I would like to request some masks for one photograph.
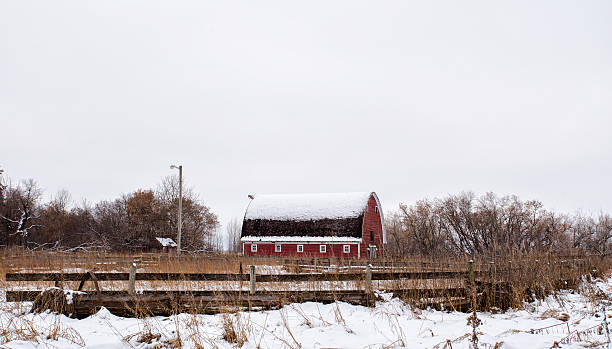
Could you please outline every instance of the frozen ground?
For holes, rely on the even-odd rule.
[[[468,313],[415,310],[397,299],[384,295],[386,300],[371,308],[340,303],[323,305],[318,303],[291,304],[279,310],[225,315],[182,315],[141,319],[115,317],[104,309],[89,318],[77,320],[48,313],[35,315],[23,313],[11,303],[3,303],[0,315],[0,348],[154,348],[179,347],[179,343],[186,348],[388,348],[404,347],[411,348],[468,348],[471,329],[467,324]],[[503,314],[477,313],[482,323],[478,328],[479,348],[552,348],[558,341],[561,348],[608,347],[604,321],[606,315],[609,323],[612,316],[612,278],[583,286],[580,294],[563,291],[540,302],[526,304],[525,309],[509,311]],[[227,342],[236,339],[238,343]]]

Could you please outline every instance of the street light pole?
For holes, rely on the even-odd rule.
[[[178,169],[179,171],[179,190],[178,213],[178,231],[177,252],[177,256],[180,256],[181,252],[181,242],[182,220],[182,165],[176,166],[171,164],[170,168],[173,169]]]

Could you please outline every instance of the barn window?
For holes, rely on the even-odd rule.
[[[251,252],[257,252],[257,244],[251,244]]]
[[[372,231],[370,231],[370,241],[374,241],[374,232]]]
[[[275,247],[275,252],[281,252],[281,246],[283,245],[279,244],[276,244]]]
[[[375,212],[378,213],[378,206],[375,206]]]
[[[326,245],[320,245],[320,253],[326,253]]]
[[[346,253],[350,253],[350,245],[344,245],[343,248],[343,252]]]
[[[303,252],[303,245],[297,245],[297,252],[301,252],[299,253]]]

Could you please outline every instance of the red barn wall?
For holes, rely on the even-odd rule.
[[[258,247],[257,252],[251,252],[251,243],[243,243],[243,254],[246,256],[271,256],[319,258],[333,257],[340,258],[352,258],[369,259],[368,247],[374,244],[377,248],[376,257],[384,257],[383,232],[383,228],[381,216],[382,207],[377,207],[377,201],[372,194],[368,201],[368,206],[363,218],[362,233],[362,241],[358,250],[358,243],[346,243],[351,245],[350,253],[343,253],[343,247],[344,243],[325,244],[327,247],[327,253],[319,253],[319,243],[283,243],[282,244],[281,252],[275,252],[275,242],[257,243]],[[302,244],[305,252],[297,253],[297,244]],[[371,236],[370,232],[374,233],[371,241]]]
[[[326,258],[332,257],[337,258],[358,258],[358,243],[343,243],[323,244],[327,246],[327,253],[321,253],[319,249],[321,244],[317,243],[281,243],[281,252],[275,252],[275,243],[267,243],[257,243],[257,252],[251,252],[251,243],[244,243],[244,256],[283,256],[283,257]],[[351,245],[350,253],[343,253],[343,245]],[[297,252],[297,245],[299,244],[303,245],[304,251],[302,252]],[[361,251],[362,259],[363,257],[363,251]]]
[[[382,208],[379,206],[377,211],[377,202],[372,194],[368,201],[368,208],[364,215],[361,250],[361,258],[368,258],[368,247],[371,245],[377,245],[377,257],[383,257],[384,253],[383,248],[383,242],[381,212]],[[373,240],[370,239],[371,235],[370,232],[373,232],[374,238]]]

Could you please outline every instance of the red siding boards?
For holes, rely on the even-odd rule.
[[[381,208],[377,206],[377,202],[373,195],[368,199],[368,208],[364,215],[364,219],[362,231],[361,258],[370,258],[368,247],[373,245],[376,246],[376,257],[383,257],[383,232],[382,221],[380,213]],[[373,240],[371,238],[373,234]]]
[[[243,254],[247,256],[272,256],[295,257],[312,257],[323,258],[328,257],[343,258],[366,259],[384,256],[383,233],[383,224],[381,214],[382,209],[378,204],[377,200],[374,195],[370,195],[368,201],[367,208],[363,216],[361,243],[353,242],[348,243],[337,242],[333,243],[317,242],[283,242],[279,241],[276,243],[281,244],[281,251],[276,253],[275,246],[275,242],[256,242],[257,246],[257,252],[251,252],[251,246],[255,242],[245,242],[243,245]],[[326,252],[321,253],[319,249],[321,244],[325,244],[327,247]],[[343,245],[351,245],[349,253],[344,253]],[[303,252],[297,252],[297,245],[303,245]],[[375,249],[375,253],[371,252]]]
[[[249,256],[272,256],[295,257],[310,257],[324,258],[328,257],[339,258],[358,258],[359,248],[357,243],[335,243],[331,244],[306,242],[304,243],[279,243],[281,246],[281,252],[276,252],[275,247],[276,243],[265,242],[260,243],[256,243],[257,247],[257,252],[251,252],[251,245],[254,243],[244,243],[244,255]],[[344,245],[350,245],[350,249],[349,253],[344,253]],[[303,245],[303,252],[297,252],[297,245]],[[320,252],[320,245],[326,245],[326,252]]]

